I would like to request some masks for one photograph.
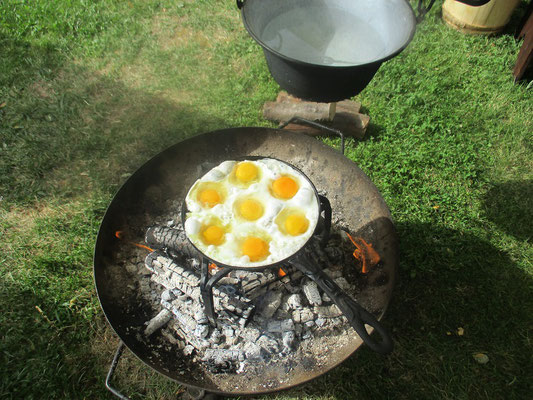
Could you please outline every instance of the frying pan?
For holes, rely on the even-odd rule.
[[[117,192],[104,215],[96,241],[94,259],[94,276],[96,289],[102,309],[111,327],[127,348],[143,362],[160,373],[184,385],[227,396],[260,395],[290,388],[316,378],[340,364],[353,354],[363,343],[359,337],[341,344],[329,352],[322,364],[299,365],[260,376],[245,373],[236,375],[209,376],[197,365],[174,348],[158,333],[147,338],[142,335],[144,325],[155,313],[149,302],[140,296],[137,287],[137,278],[126,270],[125,254],[129,246],[115,237],[116,230],[128,231],[131,241],[142,243],[146,228],[162,217],[170,215],[179,220],[179,213],[174,204],[184,198],[187,190],[199,176],[198,167],[206,161],[216,164],[229,159],[251,156],[261,156],[277,158],[296,166],[311,179],[319,192],[327,195],[334,211],[334,221],[374,245],[382,260],[379,266],[353,283],[358,285],[357,302],[381,319],[391,299],[397,268],[397,238],[388,208],[375,186],[357,165],[336,150],[306,135],[276,129],[247,127],[227,129],[205,133],[178,143],[155,156],[136,171]]]

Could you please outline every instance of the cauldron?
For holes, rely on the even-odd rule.
[[[252,37],[263,49],[269,70],[276,82],[290,94],[303,99],[321,102],[332,102],[352,97],[362,91],[369,83],[383,62],[395,57],[407,46],[414,36],[416,23],[420,21],[433,4],[433,0],[424,8],[422,0],[418,3],[418,17],[407,0],[237,0],[237,5],[241,10],[244,26]],[[464,3],[476,6],[484,4],[490,0],[459,0]]]

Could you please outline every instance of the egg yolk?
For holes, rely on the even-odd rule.
[[[255,180],[258,174],[258,169],[253,163],[249,162],[242,162],[237,165],[235,172],[235,176],[238,181],[243,183],[247,183]]]
[[[239,210],[240,215],[246,220],[253,221],[259,219],[263,214],[263,207],[259,201],[251,199],[243,201],[240,205]]]
[[[222,200],[221,196],[216,190],[212,189],[205,189],[200,192],[198,198],[201,203],[205,206],[207,206],[211,208],[218,204],[222,202]]]
[[[291,178],[287,176],[283,176],[275,180],[272,185],[272,190],[276,197],[283,199],[289,199],[293,197],[297,192],[299,188],[297,182]]]
[[[212,245],[218,245],[222,244],[224,235],[224,233],[223,229],[215,225],[211,225],[204,230],[202,234],[204,242],[207,244]]]
[[[299,215],[289,215],[286,219],[284,225],[287,232],[288,233],[293,236],[297,236],[302,234],[306,232],[309,226],[309,221],[305,216]]]
[[[269,246],[267,242],[259,238],[255,237],[249,237],[242,243],[242,253],[250,258],[250,261],[255,262],[264,259],[269,253]]]

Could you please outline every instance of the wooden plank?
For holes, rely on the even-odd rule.
[[[360,110],[361,106],[361,103],[359,102],[354,101],[350,100],[342,100],[344,101],[337,102],[336,110],[337,116],[339,113],[354,114],[358,114]]]
[[[291,102],[285,101],[283,102],[266,102],[263,107],[263,116],[270,121],[285,122],[296,116],[310,120],[317,121],[331,121],[335,114],[335,103],[319,103],[302,101],[298,102]]]

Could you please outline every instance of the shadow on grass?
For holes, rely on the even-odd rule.
[[[30,47],[25,43],[0,38],[3,42],[8,43],[13,64],[19,58],[36,59],[34,65],[24,79],[11,79],[12,87],[4,93],[2,100],[5,104],[0,111],[4,129],[0,146],[0,193],[6,201],[19,204],[54,197],[67,197],[95,189],[111,192],[131,173],[151,157],[172,144],[198,133],[225,127],[226,123],[203,113],[195,107],[185,91],[182,96],[179,88],[169,88],[172,95],[162,90],[149,92],[125,85],[119,78],[108,77],[103,71],[92,71],[84,66],[60,60],[50,49]],[[40,73],[54,67],[59,68],[53,73]],[[17,75],[17,70],[13,69],[10,74]]]
[[[484,208],[487,218],[499,226],[505,232],[520,240],[530,240],[533,236],[533,181],[530,180],[526,181],[521,181],[507,182],[494,185],[486,194],[484,198]]]
[[[530,393],[531,383],[528,372],[531,350],[528,344],[528,331],[531,327],[532,293],[531,289],[532,279],[503,253],[489,243],[467,234],[434,225],[405,223],[397,226],[400,238],[401,264],[400,283],[395,291],[390,308],[384,322],[392,331],[395,342],[395,351],[388,357],[382,357],[363,347],[351,359],[319,380],[289,394],[296,395],[303,393],[337,399],[366,399],[461,398],[492,399],[496,398],[523,399]],[[475,353],[483,353],[489,356],[489,363],[481,365],[472,358]]]

